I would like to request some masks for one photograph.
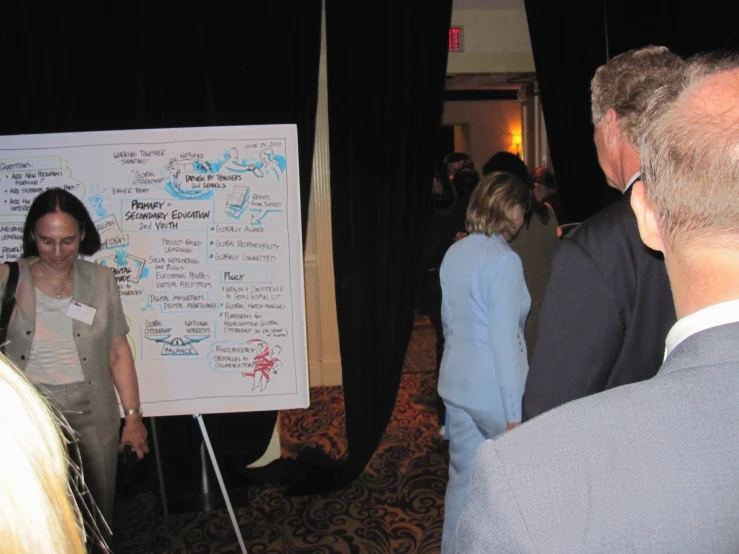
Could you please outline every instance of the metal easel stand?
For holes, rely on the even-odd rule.
[[[233,508],[214,453],[204,422],[200,414],[194,414],[193,417],[197,419],[203,436],[204,442],[207,448],[221,491],[229,513],[241,550],[242,554],[248,554]]]
[[[227,491],[203,420],[201,414],[194,414],[193,417],[198,421],[204,441],[204,445],[207,449],[227,508],[241,549],[242,554],[248,554],[243,538],[240,531],[230,499]],[[161,460],[156,422],[156,418],[152,417],[151,422],[155,457],[164,517],[169,515],[165,484]],[[205,459],[201,459],[203,475],[203,484],[205,492],[210,492],[205,467]]]

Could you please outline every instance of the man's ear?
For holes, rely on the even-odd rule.
[[[606,125],[605,126],[605,137],[609,145],[613,144],[615,140],[621,137],[621,131],[618,122],[617,114],[613,108],[608,108],[604,117]]]
[[[657,221],[657,217],[652,206],[647,197],[644,184],[641,180],[637,180],[631,187],[631,206],[636,216],[640,235],[642,240],[646,246],[654,250],[664,252],[664,245],[659,227]]]

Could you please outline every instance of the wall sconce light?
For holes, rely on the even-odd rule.
[[[512,146],[511,144],[512,149],[515,149],[515,153],[520,157],[521,155],[522,133],[513,133],[512,136]]]

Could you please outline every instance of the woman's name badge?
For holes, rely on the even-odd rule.
[[[66,313],[67,316],[82,322],[86,324],[91,325],[94,319],[96,312],[96,308],[84,304],[72,299],[69,304]]]

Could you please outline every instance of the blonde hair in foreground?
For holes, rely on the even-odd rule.
[[[69,461],[65,442],[60,430],[59,422],[49,405],[4,355],[0,354],[0,474],[0,550],[4,554],[85,554],[83,523],[69,484]]]

